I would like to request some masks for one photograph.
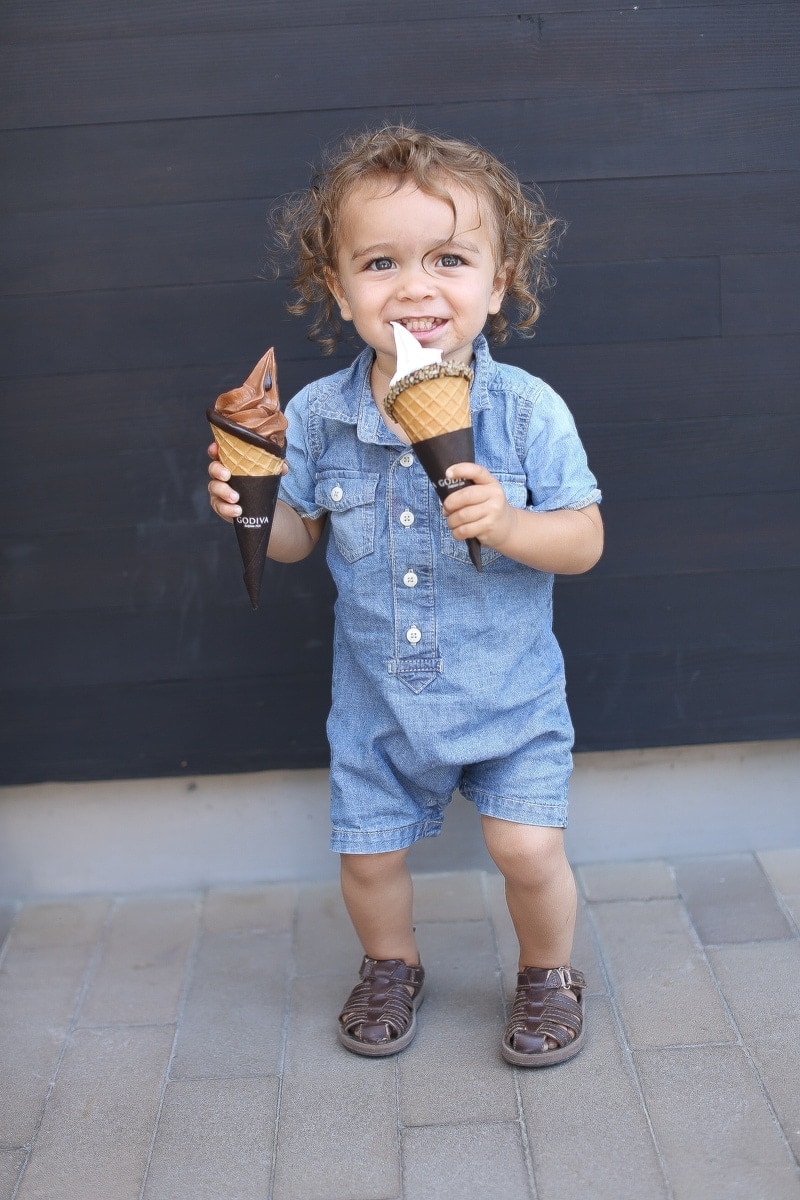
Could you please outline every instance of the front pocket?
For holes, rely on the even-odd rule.
[[[349,470],[328,470],[318,473],[315,484],[315,501],[318,507],[329,511],[331,529],[337,548],[346,561],[353,562],[373,552],[375,535],[375,496],[379,479],[377,474],[363,474]]]
[[[523,509],[527,506],[528,493],[526,476],[522,475],[498,472],[492,472],[501,485],[509,503],[513,507]],[[467,543],[453,538],[443,513],[440,516],[442,553],[448,557],[465,564],[474,570],[469,554]],[[481,546],[481,560],[484,568],[503,556],[499,551]]]

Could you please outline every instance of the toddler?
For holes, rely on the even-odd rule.
[[[412,919],[412,882],[406,863],[408,847],[419,838],[436,836],[455,788],[477,807],[489,854],[505,879],[506,898],[520,948],[518,985],[500,1050],[510,1064],[541,1068],[577,1054],[584,1038],[583,975],[569,965],[576,912],[575,886],[563,845],[573,732],[567,708],[562,657],[552,631],[552,577],[590,570],[603,552],[599,492],[568,409],[546,383],[491,358],[484,333],[504,341],[512,324],[524,334],[536,323],[554,221],[501,162],[477,146],[400,126],[350,136],[329,156],[308,191],[288,199],[276,219],[280,238],[295,254],[296,314],[313,313],[312,334],[330,351],[347,321],[366,345],[350,367],[304,388],[288,405],[287,462],[269,548],[271,559],[294,562],[311,553],[329,521],[328,565],[336,585],[333,692],[329,721],[332,848],[340,854],[342,896],[364,952],[359,978],[339,1017],[338,1038],[350,1051],[367,1056],[389,1056],[407,1047],[415,1035],[424,982]],[[424,346],[474,368],[471,402],[476,464],[457,464],[448,474],[472,482],[441,503],[384,402],[396,364],[393,322],[400,322]],[[238,515],[237,496],[211,446],[210,505],[226,521]],[[482,573],[469,561],[468,538],[481,541]]]

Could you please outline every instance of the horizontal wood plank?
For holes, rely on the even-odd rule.
[[[339,106],[346,108],[475,101],[481,99],[529,100],[543,92],[559,98],[579,90],[620,96],[658,92],[755,89],[800,86],[800,31],[792,13],[783,3],[757,3],[736,7],[734,20],[710,20],[704,9],[611,9],[592,13],[576,12],[455,20],[445,18],[426,21],[424,39],[412,22],[310,25],[297,29],[197,30],[177,34],[52,42],[48,48],[48,88],[41,87],[41,54],[37,44],[0,45],[3,128],[33,127],[264,112],[289,112],[327,107],[334,85]],[[354,44],[359,45],[359,70],[347,70]]]
[[[135,778],[326,766],[328,761],[325,721],[330,700],[330,679],[324,675],[304,676],[294,672],[288,677],[272,679],[266,687],[263,679],[233,680],[202,686],[195,681],[85,688],[58,688],[0,694],[0,710],[9,715],[0,728],[0,784],[16,784],[47,780]]]
[[[795,335],[681,340],[571,347],[541,345],[536,340],[523,347],[503,348],[500,357],[546,379],[567,400],[582,429],[588,422],[609,423],[644,416],[657,421],[684,418],[796,412],[796,379],[800,374],[800,337]]]
[[[790,415],[797,413],[795,382],[800,373],[800,335],[726,339],[697,339],[572,347],[539,345],[537,339],[523,346],[494,348],[496,358],[513,363],[544,379],[565,397],[581,428],[642,420],[671,422],[698,419]],[[61,438],[85,439],[85,445],[135,449],[147,444],[184,449],[188,458],[205,439],[205,410],[218,394],[240,384],[253,362],[226,357],[214,364],[149,370],[95,371],[89,374],[38,376],[0,381],[0,413],[5,434],[19,452],[28,451],[27,440],[35,434],[40,453],[50,460],[58,456]],[[305,384],[350,364],[352,354],[327,358],[310,348],[299,358],[286,357],[278,342],[279,387],[284,405]],[[269,339],[253,352],[263,353]]]
[[[227,599],[223,604],[205,595],[167,595],[159,608],[119,610],[59,609],[46,613],[26,613],[0,620],[0,650],[8,687],[23,689],[75,686],[259,677],[265,681],[293,673],[331,673],[333,586],[314,563],[287,569],[271,566],[266,571],[260,606],[254,614],[233,565],[226,582]],[[555,591],[556,635],[570,659],[617,654],[724,652],[734,655],[778,651],[797,642],[796,598],[800,574],[797,569],[655,576],[618,580],[593,573],[583,577],[558,579]]]
[[[182,34],[201,29],[205,32],[270,30],[370,23],[380,24],[397,22],[397,8],[387,0],[339,0],[334,13],[328,0],[304,0],[303,5],[289,6],[281,0],[229,0],[223,5],[198,4],[196,0],[172,0],[168,6],[157,0],[138,0],[136,6],[113,0],[82,0],[78,6],[53,5],[51,0],[4,0],[3,22],[0,31],[0,42],[44,44],[56,41]],[[425,21],[509,15],[519,16],[519,0],[439,0],[434,10],[428,0],[405,0],[402,11],[406,20],[418,26]],[[740,7],[740,0],[679,0],[678,7]],[[609,0],[579,0],[573,10],[590,13],[610,9]],[[563,0],[537,0],[536,13],[560,13],[564,6]],[[638,8],[662,7],[664,0],[640,0]]]
[[[44,530],[28,536],[5,536],[0,543],[4,571],[0,586],[0,601],[6,614],[105,609],[138,610],[175,604],[177,598],[193,598],[199,604],[229,603],[241,595],[241,566],[232,530],[212,515],[203,494],[200,524],[169,523],[164,519],[130,528],[90,528],[56,534]],[[800,492],[747,495],[621,501],[608,495],[602,504],[607,536],[605,553],[595,570],[599,577],[621,579],[666,574],[702,574],[715,572],[775,570],[800,567]],[[311,591],[324,596],[329,585],[321,551],[317,551],[307,569],[317,574]],[[276,577],[293,570],[291,566],[267,564]]]
[[[326,766],[328,757],[324,728],[329,702],[328,676],[291,674],[288,678],[215,680],[22,690],[0,695],[0,707],[8,716],[0,732],[0,784],[17,784],[45,780],[129,778]],[[800,735],[800,649],[734,655],[728,652],[622,654],[568,658],[568,687],[579,750],[621,749],[795,736]]]
[[[217,363],[229,356],[244,362],[257,361],[265,341],[281,346],[285,355],[297,359],[307,346],[305,323],[289,317],[285,309],[287,291],[284,282],[267,280],[245,283],[6,298],[0,302],[0,319],[8,334],[0,352],[0,375],[8,377],[84,373],[100,365],[107,371]],[[555,294],[546,299],[546,311],[537,328],[537,344],[578,344],[719,336],[719,263],[712,258],[632,263],[562,265]]]
[[[191,523],[207,505],[207,446],[212,438],[201,408],[167,437],[153,436],[162,424],[136,421],[67,425],[60,438],[43,442],[37,436],[8,441],[13,448],[6,470],[5,520],[18,536],[34,536],[45,527],[51,533],[78,530],[92,523],[109,530],[140,524]],[[616,423],[609,425],[584,424],[581,433],[591,467],[605,492],[617,501],[734,496],[761,492],[790,493],[799,490],[800,415]]]
[[[265,197],[308,185],[311,163],[318,161],[322,148],[349,130],[400,118],[457,137],[476,139],[511,164],[523,180],[537,182],[783,172],[800,160],[800,90],[770,88],[754,91],[588,95],[578,90],[560,98],[545,93],[530,101],[473,100],[468,104],[432,103],[392,108],[325,109],[315,112],[258,114],[157,121],[0,131],[0,156],[6,167],[0,178],[0,210],[22,211]]]
[[[798,280],[800,276],[800,254],[784,253],[775,255],[726,257],[722,261],[722,274],[721,278],[723,330],[727,335],[770,333],[788,333],[800,331],[800,305],[798,301]]]
[[[0,246],[0,277],[4,294],[21,295],[250,280],[269,272],[270,210],[275,202],[271,196],[254,199],[112,208],[50,210],[7,214],[4,223],[6,236]],[[778,252],[781,256],[800,249],[800,171],[781,174],[557,183],[544,189],[552,210],[568,223],[567,232],[558,245],[557,263],[615,262],[724,255],[734,271],[742,256]]]
[[[739,571],[676,575],[666,574],[620,579],[593,572],[583,576],[558,578],[555,587],[555,629],[564,651],[572,657],[622,653],[724,651],[735,655],[741,652],[773,651],[797,642],[796,596],[800,587],[799,569],[776,569],[759,571]]]
[[[796,644],[779,650],[736,653],[719,651],[671,654],[635,653],[567,659],[567,684],[578,750],[622,749],[797,737],[800,733],[800,649]]]

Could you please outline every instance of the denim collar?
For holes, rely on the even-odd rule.
[[[367,346],[346,371],[319,381],[318,412],[323,417],[357,426],[358,439],[366,444],[403,445],[385,425],[373,398],[370,385],[370,372],[374,356],[373,350]],[[485,337],[480,334],[474,343],[474,380],[470,394],[470,405],[472,412],[490,409],[489,381],[495,367]]]

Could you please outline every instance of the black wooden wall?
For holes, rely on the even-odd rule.
[[[2,782],[125,777],[325,764],[331,594],[321,556],[294,568],[268,564],[263,605],[250,613],[232,534],[206,508],[204,407],[220,391],[239,383],[269,343],[278,347],[283,398],[328,367],[283,310],[285,284],[260,278],[266,212],[274,195],[304,184],[321,145],[347,128],[396,117],[482,141],[539,184],[571,227],[559,254],[558,283],[534,343],[509,346],[504,355],[550,381],[571,403],[605,494],[608,552],[591,576],[559,582],[557,605],[580,749],[599,749],[781,737],[800,734],[797,596],[800,582],[798,479],[798,112],[800,51],[795,2],[545,0],[521,14],[518,0],[425,1],[281,0],[138,0],[5,0],[0,13],[2,197],[3,699]]]

